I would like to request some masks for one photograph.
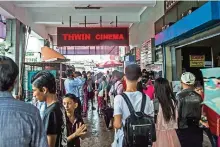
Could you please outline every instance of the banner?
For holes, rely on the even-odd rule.
[[[91,28],[81,27],[58,27],[57,30],[57,46],[129,46],[129,28],[125,27],[95,27]]]
[[[205,69],[201,69],[203,75],[204,85],[205,98],[203,103],[213,110],[219,114],[220,114],[220,68],[209,68]]]

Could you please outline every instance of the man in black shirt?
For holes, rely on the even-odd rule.
[[[40,71],[33,76],[32,79],[33,96],[37,98],[41,102],[45,101],[47,103],[47,107],[44,114],[43,121],[47,134],[48,143],[49,147],[67,147],[67,135],[66,120],[66,116],[65,111],[63,107],[59,102],[56,95],[56,85],[54,76],[49,72],[47,71]]]
[[[202,100],[201,96],[194,91],[195,77],[192,73],[188,72],[186,72],[182,74],[181,78],[181,82],[183,90],[179,93],[177,94],[178,106],[178,125],[177,134],[179,138],[180,144],[181,142],[181,147],[202,147],[203,139],[203,131],[199,126],[199,122],[201,119],[201,104]]]

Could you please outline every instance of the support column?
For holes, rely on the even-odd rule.
[[[181,49],[176,49],[176,54],[175,54],[177,61],[176,59],[176,64],[177,78],[178,82],[180,80],[182,72],[182,58]]]
[[[14,60],[17,64],[19,68],[19,74],[20,76],[21,67],[23,62],[23,58],[25,58],[25,55],[23,55],[25,47],[25,34],[24,27],[25,27],[21,22],[16,19],[7,19],[6,24],[6,28],[7,32],[6,41],[7,42],[10,44],[9,50],[5,53],[5,56],[7,56]],[[19,77],[17,80],[17,82],[14,88],[13,94],[15,95],[19,94],[18,93]]]
[[[165,47],[165,60],[166,58],[165,63],[166,69],[165,67],[166,77],[165,78],[169,81],[171,82],[172,80],[172,66],[171,53],[169,45],[168,47]]]
[[[171,58],[172,62],[171,60],[172,64],[172,79],[173,81],[177,81],[178,80],[177,76],[177,72],[176,59],[177,61],[176,54],[176,49],[173,47],[170,48],[171,52]]]

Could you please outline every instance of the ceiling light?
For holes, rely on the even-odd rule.
[[[89,5],[85,7],[75,7],[75,9],[88,9],[92,10],[97,9],[101,9],[103,7],[94,7],[90,5]]]

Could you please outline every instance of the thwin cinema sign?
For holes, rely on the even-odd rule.
[[[58,27],[57,30],[57,45],[60,46],[129,46],[129,29],[124,27],[96,27],[92,28],[74,27]]]

